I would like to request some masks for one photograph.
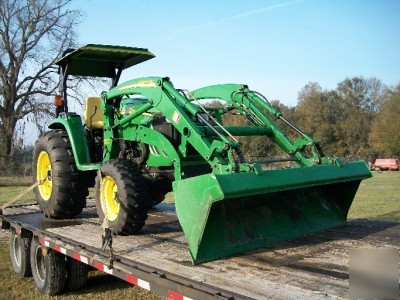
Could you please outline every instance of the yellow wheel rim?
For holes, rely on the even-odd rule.
[[[120,205],[117,199],[117,195],[118,189],[116,184],[113,178],[109,176],[102,177],[102,184],[100,194],[100,198],[102,209],[104,214],[108,220],[113,221],[117,218],[120,210]]]
[[[42,151],[39,155],[37,161],[37,180],[41,182],[38,186],[38,189],[42,199],[46,201],[49,200],[52,192],[52,171],[50,159],[48,154],[44,151]]]

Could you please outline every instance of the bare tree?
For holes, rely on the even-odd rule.
[[[0,156],[5,157],[13,155],[14,148],[13,139],[18,121],[26,117],[38,125],[44,116],[52,113],[52,107],[49,96],[57,94],[58,78],[55,74],[59,71],[53,64],[54,60],[61,55],[64,50],[75,47],[76,36],[74,30],[81,17],[80,11],[69,9],[70,0],[0,0],[0,75],[1,79],[0,94],[0,141],[4,144],[0,148]]]

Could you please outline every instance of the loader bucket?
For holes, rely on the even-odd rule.
[[[291,239],[337,226],[345,223],[348,212],[361,180],[372,176],[370,171],[364,162],[357,162],[341,165],[324,165],[309,167],[265,171],[258,175],[252,172],[221,175],[209,174],[190,178],[173,182],[176,210],[180,222],[188,241],[191,257],[194,264],[210,261],[265,246],[269,244]]]

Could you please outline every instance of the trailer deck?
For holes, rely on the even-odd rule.
[[[346,225],[298,239],[270,246],[241,255],[193,266],[190,259],[185,238],[176,216],[174,205],[162,203],[149,212],[149,217],[140,234],[133,236],[114,236],[113,241],[114,260],[111,268],[109,250],[102,251],[102,231],[93,200],[88,198],[88,205],[84,212],[72,220],[52,220],[44,218],[37,205],[27,205],[11,207],[4,210],[2,217],[2,228],[14,227],[18,232],[30,232],[39,237],[42,244],[120,278],[171,299],[216,299],[288,299],[311,298],[315,299],[348,298],[349,275],[348,268],[349,248],[359,248],[395,247],[400,250],[400,223],[359,220],[350,220]]]

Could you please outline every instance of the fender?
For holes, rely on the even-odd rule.
[[[77,167],[81,171],[85,171],[89,169],[96,169],[91,163],[87,141],[83,128],[82,121],[79,115],[69,115],[65,116],[61,116],[55,119],[47,126],[51,129],[61,129],[66,130],[70,140],[72,148],[73,153]]]

